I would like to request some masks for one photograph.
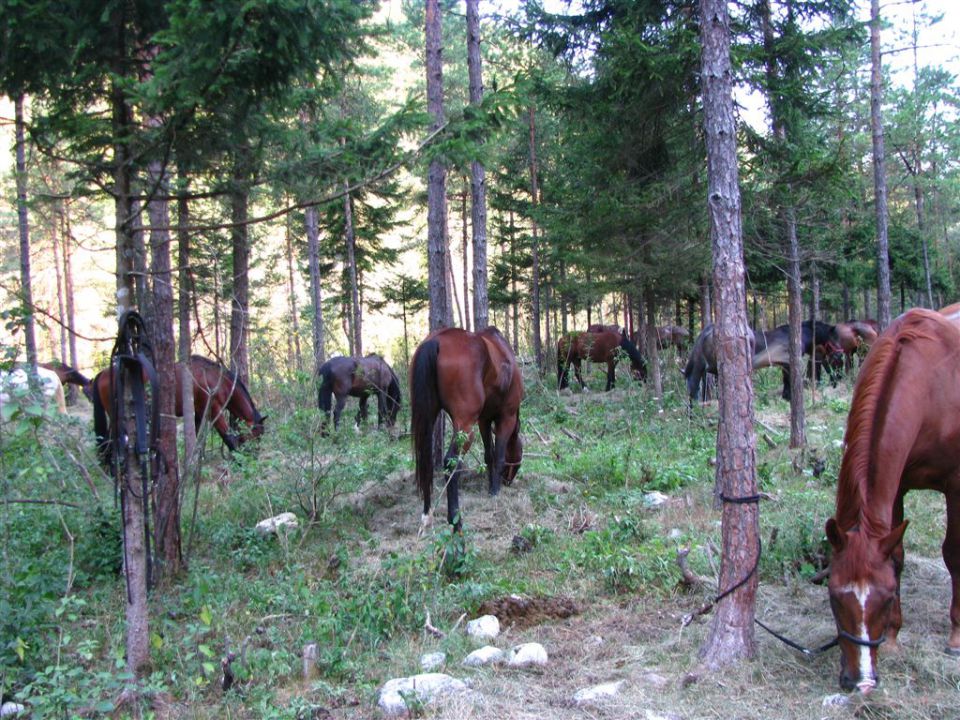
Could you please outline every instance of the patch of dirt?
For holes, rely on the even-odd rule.
[[[509,595],[486,601],[480,605],[479,615],[495,615],[503,626],[511,626],[517,629],[522,629],[553,620],[568,618],[581,612],[579,605],[571,597],[540,597],[526,598],[515,595]]]

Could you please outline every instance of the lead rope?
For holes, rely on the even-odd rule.
[[[756,558],[750,571],[736,583],[718,594],[693,613],[683,616],[681,627],[686,627],[696,618],[710,612],[717,603],[747,583],[755,574],[759,564],[762,550],[762,544],[758,534]],[[809,657],[818,655],[838,645],[839,635],[823,645],[816,648],[807,648],[773,630],[755,617],[754,622],[770,634],[785,644]],[[759,503],[760,494],[740,497],[730,497],[720,494],[720,500],[725,503],[732,504],[750,504]],[[879,641],[863,641],[858,638],[854,638],[857,643],[871,646],[878,645],[884,641],[886,637],[882,637]],[[849,636],[844,632],[845,637]]]

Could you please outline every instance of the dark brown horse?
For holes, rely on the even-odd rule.
[[[41,363],[38,365],[56,373],[62,385],[72,384],[80,387],[84,395],[92,402],[93,396],[91,388],[91,380],[71,366],[62,363],[58,361],[53,361],[46,363]]]
[[[960,413],[960,330],[933,310],[911,310],[895,320],[874,344],[866,358],[855,387],[845,438],[845,449],[838,480],[835,516],[826,522],[826,534],[833,548],[829,586],[830,602],[837,625],[842,656],[840,682],[842,688],[870,692],[877,684],[877,647],[882,643],[895,648],[902,621],[899,592],[900,575],[903,567],[904,495],[912,489],[933,489],[945,494],[947,510],[943,558],[952,578],[951,628],[946,651],[960,656]]]
[[[483,446],[490,495],[498,495],[501,483],[511,485],[522,459],[522,446],[519,433],[519,414],[523,391],[521,372],[509,344],[495,327],[489,327],[475,334],[458,328],[445,328],[432,333],[415,349],[410,368],[411,429],[418,487],[423,501],[421,529],[429,523],[434,466],[434,426],[440,411],[445,411],[452,420],[452,438],[443,463],[447,493],[447,519],[458,532],[461,527],[458,492],[463,457],[474,440],[474,425],[478,426]]]
[[[696,339],[692,348],[683,372],[690,400],[691,407],[695,399],[707,400],[707,373],[717,376],[718,370],[714,329],[714,325],[711,323],[704,327]],[[755,341],[753,331],[750,331],[748,339],[752,353]]]
[[[248,440],[262,436],[266,417],[261,416],[244,384],[233,373],[218,363],[198,355],[193,355],[189,366],[193,377],[194,419],[198,429],[204,417],[209,420],[229,449],[233,451]],[[91,384],[93,395],[94,425],[101,459],[106,465],[109,461],[109,424],[113,406],[113,368],[107,368],[96,375]],[[175,415],[183,418],[182,395],[182,364],[177,363],[175,373],[175,388],[162,390],[175,392]],[[235,433],[231,431],[228,412],[231,419],[246,423],[249,428],[249,433]]]
[[[581,364],[583,360],[607,364],[607,378],[606,391],[612,390],[615,383],[615,368],[620,355],[620,350],[624,351],[631,360],[631,370],[637,380],[646,380],[646,364],[635,344],[628,339],[625,333],[609,328],[596,332],[590,331],[569,333],[561,337],[557,344],[558,386],[561,389],[568,386],[569,366],[573,365],[576,378],[584,389],[585,385],[581,373]]]
[[[359,398],[358,424],[367,419],[367,401],[371,393],[377,397],[378,428],[385,423],[388,428],[394,427],[401,403],[400,387],[397,377],[391,368],[381,356],[372,353],[362,358],[340,357],[333,358],[322,365],[319,372],[320,384],[318,395],[319,409],[325,413],[328,422],[334,395],[337,403],[333,409],[334,428],[339,428],[340,418],[348,396]]]

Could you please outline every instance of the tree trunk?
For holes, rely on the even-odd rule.
[[[322,312],[322,292],[319,265],[319,232],[318,211],[314,205],[305,209],[304,220],[308,243],[308,261],[310,277],[310,293],[313,309],[312,330],[314,365],[313,372],[315,377],[319,375],[319,371],[325,360],[325,339],[324,324]]]
[[[789,305],[788,320],[790,329],[789,346],[789,354],[790,366],[789,371],[791,432],[790,447],[797,448],[805,446],[805,427],[803,382],[805,366],[803,362],[801,328],[803,320],[802,284],[796,223],[793,206],[784,210],[785,229],[788,243],[788,301]]]
[[[293,246],[290,228],[291,222],[291,215],[287,214],[285,228],[287,270],[288,278],[288,297],[290,305],[291,331],[288,337],[292,335],[293,349],[293,358],[294,366],[298,372],[303,372],[302,354],[299,333],[299,312],[295,287],[294,256]]]
[[[708,208],[713,249],[714,290],[717,296],[716,340],[719,370],[719,421],[717,445],[717,484],[726,499],[752,498],[756,495],[754,418],[751,361],[746,310],[735,128],[730,59],[730,31],[726,0],[701,0],[702,74],[708,161]],[[706,668],[715,669],[755,653],[753,626],[757,577],[752,569],[758,561],[758,503],[749,502],[724,502],[722,522],[722,553],[719,586],[722,592],[741,584],[718,602],[710,633],[700,653]]]
[[[887,193],[885,170],[884,136],[881,107],[882,99],[882,81],[879,0],[871,0],[871,117],[877,234],[877,321],[882,329],[889,325],[891,318],[891,291],[889,261]]]
[[[704,274],[701,280],[701,328],[705,328],[709,324],[713,323],[713,315],[710,280],[708,275]]]
[[[452,264],[452,253],[449,243],[449,237],[447,237],[447,245],[445,255],[447,266],[448,296],[453,299],[456,312],[457,323],[459,327],[464,327],[464,314],[460,304],[459,295],[457,291],[456,282]]]
[[[133,452],[134,442],[125,446],[129,455],[119,482],[123,524],[124,572],[127,581],[126,626],[126,658],[128,671],[136,679],[149,663],[149,630],[147,600],[147,549],[145,542],[143,494],[130,490],[142,488],[139,463]],[[132,128],[132,115],[119,80],[127,70],[120,63],[127,56],[125,19],[121,13],[114,18],[119,50],[117,76],[111,88],[112,131],[115,138],[113,152],[116,252],[117,312],[118,319],[134,307],[135,240],[133,234],[133,220],[130,216],[132,173],[130,150],[128,144]],[[132,395],[118,399],[127,405],[125,432],[128,438],[136,437],[136,423],[132,409]]]
[[[359,290],[358,274],[356,260],[356,239],[353,218],[352,199],[348,191],[344,199],[344,214],[346,249],[346,259],[350,284],[350,311],[352,338],[352,355],[363,356],[362,339],[362,324]],[[349,187],[348,183],[344,182],[345,189]]]
[[[447,291],[446,197],[445,193],[446,177],[446,168],[441,158],[434,158],[430,163],[428,171],[428,239],[427,243],[428,263],[429,330],[434,330],[452,325],[452,311]],[[432,117],[431,130],[435,131],[444,125],[442,51],[442,27],[439,0],[426,0],[425,16],[426,76],[428,104],[428,111]]]
[[[662,401],[663,393],[660,360],[657,338],[656,305],[652,291],[647,289],[645,303],[647,310],[647,348],[648,366],[653,387],[655,401],[659,411],[663,411]]]
[[[190,314],[192,303],[190,261],[190,233],[185,229],[190,224],[189,201],[185,196],[189,187],[185,175],[181,170],[181,195],[178,199],[178,228],[177,232],[178,248],[178,320],[179,328],[178,345],[181,379],[181,408],[189,408],[193,406],[193,380],[190,368],[190,359],[192,352],[191,342],[192,336]],[[184,412],[183,433],[184,443],[182,469],[182,478],[188,478],[193,471],[198,460],[196,452],[197,437],[195,424],[192,420],[190,412]]]
[[[515,231],[516,233],[514,210],[509,210],[509,223],[510,253],[511,261],[510,266],[512,309],[513,343],[512,342],[514,354],[519,354],[519,304],[516,262],[516,246]]]
[[[485,169],[481,162],[476,159],[471,162],[471,206],[473,257],[473,306],[474,330],[480,330],[490,324],[489,315],[487,264],[487,219]],[[482,69],[482,59],[480,49],[480,23],[478,7],[479,0],[466,0],[467,32],[467,62],[468,66],[470,103],[479,111],[483,96]]]
[[[24,311],[24,338],[27,362],[35,371],[38,363],[35,333],[34,310],[30,261],[29,221],[27,203],[27,177],[25,155],[24,95],[20,94],[15,99],[15,128],[16,182],[20,264],[21,300]]]
[[[533,349],[535,360],[538,370],[538,374],[543,375],[544,365],[541,331],[540,288],[540,267],[538,226],[536,220],[532,218],[531,236],[532,280],[531,295],[532,315]],[[536,150],[536,139],[535,108],[531,105],[528,110],[529,130],[529,158],[531,189],[531,203],[534,214],[539,203],[539,193],[538,164]]]
[[[176,387],[175,351],[173,327],[173,285],[170,256],[170,232],[165,229],[151,229],[150,234],[152,303],[153,307],[151,333],[153,356],[159,387],[163,389],[152,401],[159,403],[160,421],[158,444],[161,461],[156,479],[154,531],[157,556],[163,560],[163,572],[170,576],[178,574],[181,564],[180,495],[177,450],[176,401],[175,393],[168,390]],[[147,208],[151,228],[165,228],[169,226],[168,202],[164,199],[150,199]],[[161,196],[168,196],[168,184],[160,161],[151,161],[148,170],[149,187]]]
[[[67,327],[65,321],[65,309],[64,284],[62,264],[63,253],[61,245],[64,241],[58,232],[60,225],[58,221],[59,210],[57,210],[51,221],[51,231],[52,253],[54,258],[59,325],[59,361],[64,365],[68,364],[67,351]],[[76,386],[71,384],[64,388],[67,404],[74,404],[76,397]],[[56,205],[59,208],[60,202]]]
[[[469,331],[472,317],[470,311],[468,274],[469,276],[468,257],[468,227],[467,204],[467,192],[466,188],[461,195],[462,206],[461,210],[462,232],[461,246],[462,264],[462,281],[463,303],[464,314],[463,317],[463,328]]]
[[[231,228],[232,267],[230,333],[230,361],[231,369],[242,383],[249,385],[249,364],[247,340],[249,325],[249,259],[250,253],[248,220],[248,195],[246,163],[246,157],[238,157],[235,161],[233,182],[234,186],[230,193],[231,219],[235,226]]]

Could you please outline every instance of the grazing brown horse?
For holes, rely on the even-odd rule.
[[[501,483],[511,485],[522,459],[522,446],[519,434],[519,412],[524,390],[521,373],[511,348],[498,330],[491,326],[477,333],[455,328],[440,329],[430,334],[416,349],[410,365],[411,430],[418,488],[423,499],[422,529],[429,523],[434,466],[433,447],[435,421],[442,409],[452,420],[452,438],[443,463],[447,492],[447,519],[458,532],[461,528],[458,493],[463,458],[474,438],[474,425],[478,426],[483,446],[490,495],[498,495]]]
[[[927,310],[911,310],[894,320],[874,344],[866,358],[855,387],[845,438],[845,449],[838,480],[835,516],[826,522],[826,534],[833,548],[829,586],[830,602],[838,629],[841,658],[840,685],[847,690],[855,688],[866,694],[877,686],[877,647],[882,643],[895,647],[902,620],[899,593],[900,575],[903,567],[904,495],[912,489],[933,489],[946,495],[946,535],[941,551],[952,581],[951,628],[946,651],[960,656],[960,413],[960,362],[960,331],[940,314]]]
[[[617,330],[608,328],[600,331],[574,332],[562,336],[557,344],[558,386],[561,389],[568,386],[569,366],[573,365],[576,378],[584,389],[585,385],[581,373],[581,361],[585,360],[607,364],[607,378],[606,391],[612,390],[615,383],[615,369],[621,348],[631,360],[631,370],[637,380],[646,380],[646,364],[637,347],[627,338],[626,334]]]
[[[266,417],[261,416],[244,384],[233,373],[218,363],[201,356],[193,355],[189,365],[193,377],[194,419],[198,429],[204,416],[210,421],[228,448],[233,452],[249,439],[259,438],[263,434]],[[101,461],[109,465],[109,426],[113,405],[113,375],[112,367],[99,372],[91,383],[93,395],[94,424]],[[182,364],[177,363],[175,373],[175,415],[183,418],[182,395]],[[246,422],[250,433],[232,433],[226,412],[234,420]]]
[[[92,402],[93,396],[91,388],[91,380],[71,366],[62,363],[58,361],[52,361],[47,363],[40,363],[39,366],[47,369],[55,373],[58,377],[62,385],[72,384],[80,387],[84,395]]]
[[[340,418],[348,396],[359,398],[358,424],[367,419],[367,400],[372,393],[377,396],[378,428],[385,423],[389,429],[393,427],[402,402],[398,379],[392,369],[381,356],[371,353],[364,357],[335,357],[322,365],[319,372],[320,386],[318,393],[319,409],[324,412],[328,423],[333,396],[337,397],[333,412],[334,427],[339,428]]]
[[[868,350],[878,337],[878,333],[868,322],[851,320],[844,323],[839,323],[835,326],[838,344],[843,353],[842,357],[835,355],[827,357],[824,362],[828,370],[832,373],[845,372],[850,371],[853,365],[853,355],[860,353],[861,349]]]

